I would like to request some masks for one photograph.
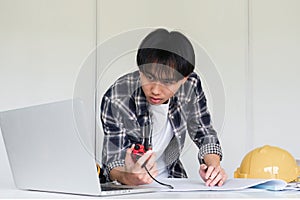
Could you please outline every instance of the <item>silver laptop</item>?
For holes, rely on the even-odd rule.
[[[157,191],[160,189],[146,186],[128,187],[123,185],[105,184],[114,187],[101,187],[97,171],[94,153],[91,129],[90,129],[85,116],[85,109],[83,103],[78,100],[67,100],[56,102],[1,112],[0,115],[0,125],[14,180],[16,187],[20,189],[65,193],[101,196],[102,195],[114,195],[131,193],[152,192]]]

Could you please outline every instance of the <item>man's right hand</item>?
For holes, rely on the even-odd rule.
[[[112,180],[116,180],[121,183],[123,184],[130,185],[139,185],[152,183],[153,179],[148,175],[144,167],[141,166],[145,165],[146,166],[152,176],[155,177],[158,175],[157,165],[155,161],[156,159],[155,153],[151,150],[148,151],[141,157],[135,162],[132,158],[132,153],[134,146],[133,144],[132,147],[128,149],[127,148],[125,159],[125,165],[126,166],[113,168],[110,172],[110,179]]]

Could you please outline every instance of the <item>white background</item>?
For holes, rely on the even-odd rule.
[[[299,59],[300,45],[300,1],[296,0],[189,0],[185,1],[167,0],[162,1],[156,0],[147,1],[133,0],[128,1],[106,0],[26,0],[0,0],[0,111],[64,99],[72,97],[77,78],[83,64],[97,45],[100,45],[114,36],[131,30],[148,27],[163,27],[180,30],[202,46],[209,55],[221,77],[225,91],[225,116],[224,125],[218,129],[224,153],[223,166],[231,177],[245,154],[252,149],[266,144],[278,146],[287,150],[296,158],[300,157],[297,138],[300,103],[299,87],[300,82],[298,78],[300,63]],[[14,187],[2,138],[0,136],[0,187]],[[88,63],[91,67],[90,77],[79,93],[85,96],[93,108],[94,99],[95,75],[102,70],[101,66],[96,67],[96,61]],[[187,150],[182,159],[190,176],[197,176],[198,164],[196,158],[196,148],[187,142]],[[118,71],[120,75],[135,66],[128,66],[134,58],[134,54],[130,54],[126,57],[118,59],[118,63],[124,62],[125,68]],[[209,98],[209,105],[213,118],[217,115],[213,108],[217,100]],[[112,82],[118,74],[110,74],[106,83]],[[90,119],[94,120],[95,110],[90,110]],[[101,130],[98,126],[98,137],[101,141]],[[138,38],[132,43],[138,47]],[[206,91],[213,86],[206,85]],[[99,88],[99,93],[105,88]]]

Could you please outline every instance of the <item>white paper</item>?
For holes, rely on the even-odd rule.
[[[175,189],[170,189],[166,187],[165,187],[164,191],[223,191],[236,190],[240,190],[253,187],[261,189],[274,190],[282,190],[286,188],[287,184],[285,181],[277,179],[245,179],[241,178],[235,179],[229,179],[221,186],[207,186],[199,179],[172,179],[169,178],[165,179],[160,179],[161,182],[172,185]],[[158,183],[152,183],[151,186],[156,186],[154,187],[160,186]]]

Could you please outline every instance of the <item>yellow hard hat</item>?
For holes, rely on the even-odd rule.
[[[300,166],[297,166],[296,160],[290,153],[285,150],[278,147],[266,145],[255,149],[249,152],[244,158],[241,163],[240,167],[235,170],[234,175],[235,178],[246,178],[279,179],[285,180],[287,182],[291,182],[297,180],[297,177],[300,176]]]

